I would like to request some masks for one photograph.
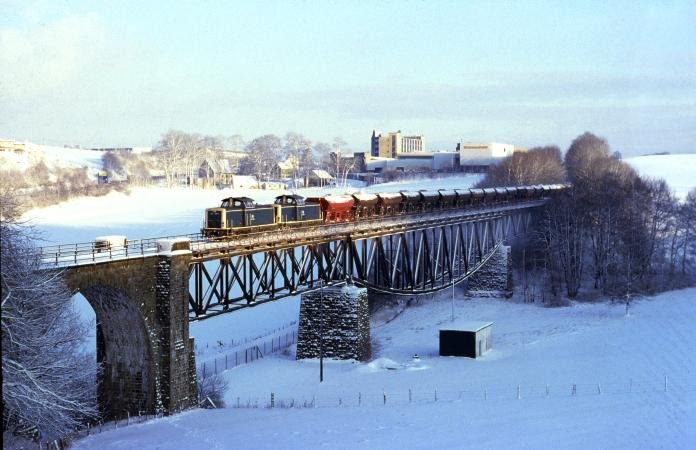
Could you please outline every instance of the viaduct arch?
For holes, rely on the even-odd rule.
[[[123,418],[128,414],[171,414],[196,405],[197,393],[193,339],[189,337],[188,322],[188,265],[191,257],[189,253],[172,256],[161,255],[77,266],[65,269],[64,278],[73,293],[81,293],[95,310],[97,322],[97,361],[103,369],[98,373],[97,400],[103,419]]]

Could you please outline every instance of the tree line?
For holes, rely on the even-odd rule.
[[[137,184],[146,184],[151,182],[150,173],[154,170],[162,170],[167,186],[175,186],[183,179],[190,183],[197,178],[199,169],[205,161],[214,162],[225,160],[232,162],[234,173],[242,175],[253,175],[261,182],[280,178],[278,163],[288,161],[292,178],[304,178],[314,169],[324,169],[337,178],[345,178],[353,168],[344,158],[346,143],[342,138],[336,137],[331,144],[323,142],[313,142],[301,133],[289,132],[282,138],[274,134],[268,134],[256,137],[247,143],[239,134],[228,137],[204,135],[177,130],[170,130],[164,133],[151,153],[137,155],[124,151],[109,151],[102,158],[105,171],[126,179]]]
[[[554,146],[534,148],[525,153],[517,153],[492,169],[479,185],[483,186],[570,182],[569,189],[554,198],[550,205],[536,219],[538,232],[523,245],[524,259],[517,264],[525,270],[537,270],[542,273],[545,287],[552,300],[557,301],[564,296],[571,299],[584,295],[588,297],[598,294],[629,302],[632,297],[695,284],[696,280],[696,241],[696,189],[692,190],[683,201],[679,201],[664,180],[642,177],[628,164],[622,161],[618,152],[611,153],[607,140],[586,132],[573,141],[563,157],[559,148]]]

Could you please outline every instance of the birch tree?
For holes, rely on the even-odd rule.
[[[167,183],[169,187],[173,186],[177,178],[182,167],[185,156],[185,149],[186,133],[176,130],[170,130],[163,135],[161,140],[157,147],[157,157],[160,167],[163,169]]]

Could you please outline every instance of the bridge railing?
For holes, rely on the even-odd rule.
[[[97,241],[48,246],[37,248],[40,258],[43,265],[48,266],[59,267],[80,264],[94,263],[117,259],[122,259],[137,256],[146,256],[158,253],[157,242],[164,239],[187,238],[193,242],[197,242],[203,239],[202,233],[164,236],[153,238],[126,240],[124,245],[103,244]]]

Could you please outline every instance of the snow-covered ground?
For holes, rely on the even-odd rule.
[[[672,155],[651,155],[636,157],[626,158],[625,161],[635,168],[640,174],[649,177],[665,179],[679,198],[684,199],[690,190],[696,187],[696,154],[676,154]]]
[[[455,299],[455,323],[450,322],[451,299],[426,300],[386,324],[387,311],[372,319],[374,358],[370,363],[326,362],[324,383],[318,384],[318,361],[294,361],[291,350],[226,372],[232,386],[226,397],[229,408],[218,410],[197,410],[92,436],[77,442],[75,448],[468,448],[696,448],[696,355],[696,288],[635,301],[627,317],[623,306],[604,303],[580,304],[554,309],[487,299]],[[196,232],[200,228],[204,209],[231,195],[244,194],[268,203],[279,191],[212,191],[152,189],[134,189],[131,194],[111,193],[107,197],[75,199],[53,207],[30,211],[23,217],[43,232],[50,243],[88,242],[98,235],[121,234],[136,238]],[[287,299],[192,324],[190,330],[199,348],[264,335],[298,319],[299,298]],[[437,357],[437,330],[467,320],[493,321],[493,350],[479,360]],[[457,177],[445,179],[380,185],[369,190],[427,189],[468,187],[479,177]],[[264,408],[274,392],[277,405],[315,403],[316,408]],[[695,184],[696,176],[680,175],[675,181],[688,187]],[[414,352],[422,356],[417,364],[411,359]],[[329,190],[302,191],[304,196]]]
[[[75,443],[77,449],[137,448],[144,449],[175,448],[199,449],[254,448],[690,448],[696,447],[696,336],[692,329],[696,318],[696,289],[687,289],[635,301],[626,317],[624,305],[607,303],[577,304],[555,309],[488,299],[455,300],[455,322],[450,321],[451,307],[449,296],[420,303],[386,324],[384,313],[372,321],[372,337],[376,358],[372,363],[325,362],[325,383],[318,383],[318,361],[295,361],[291,355],[278,355],[224,372],[231,384],[226,409],[193,411],[88,437]],[[493,349],[478,360],[437,356],[437,331],[467,320],[493,320]],[[271,393],[275,394],[276,409],[267,408]],[[279,408],[293,400],[296,408]],[[415,352],[421,356],[417,363],[410,358]],[[317,407],[297,407],[313,402]]]

